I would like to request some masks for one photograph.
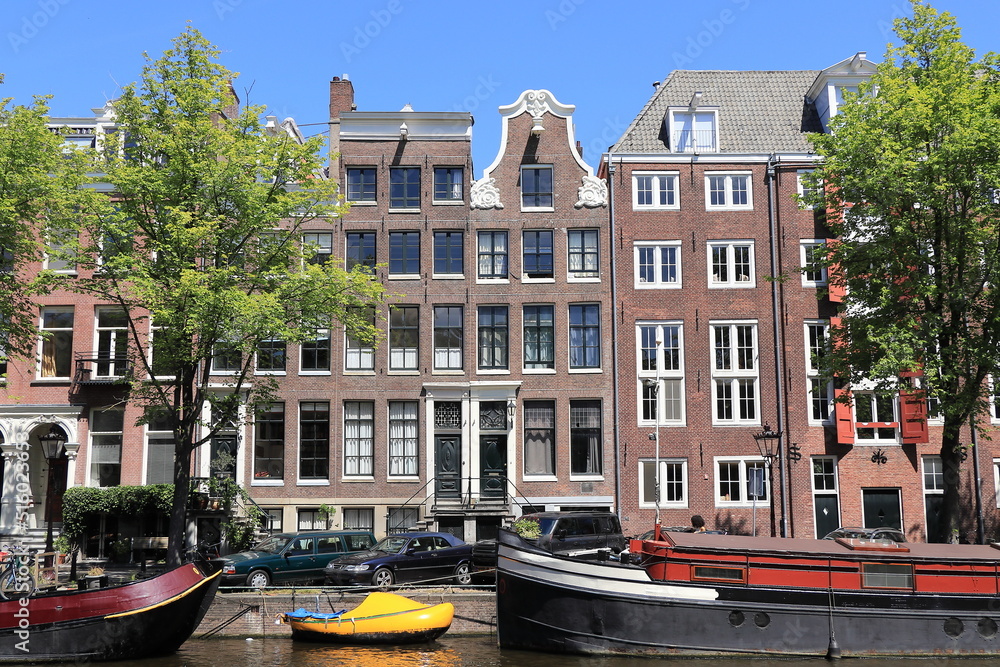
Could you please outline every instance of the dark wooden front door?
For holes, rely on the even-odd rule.
[[[506,451],[507,437],[504,433],[494,435],[480,435],[480,444],[481,477],[480,494],[482,498],[501,498],[505,497],[506,481]]]
[[[62,522],[63,496],[67,487],[67,480],[68,460],[63,454],[60,458],[48,461],[50,468],[47,483],[46,502],[48,506],[46,519],[53,522]]]
[[[864,528],[890,527],[902,529],[900,501],[900,491],[896,489],[863,489]]]
[[[435,495],[439,498],[459,498],[461,493],[461,439],[459,435],[440,435],[435,438]]]

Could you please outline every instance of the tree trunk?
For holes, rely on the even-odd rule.
[[[174,494],[170,517],[168,535],[167,567],[176,567],[182,563],[186,545],[187,511],[190,489],[190,473],[192,449],[189,443],[178,444],[175,450],[174,479]]]
[[[962,453],[961,428],[964,420],[946,418],[943,431],[940,454],[942,461],[944,487],[938,535],[930,536],[931,541],[946,543],[957,543],[959,539],[962,502],[960,494]]]

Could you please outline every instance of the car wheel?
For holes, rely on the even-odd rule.
[[[472,577],[470,573],[470,567],[468,563],[461,563],[456,568],[454,572],[454,579],[457,584],[462,585],[468,585],[472,582]]]
[[[264,570],[253,570],[247,577],[247,585],[252,588],[263,588],[269,586],[272,581],[268,572]]]
[[[376,571],[373,576],[373,583],[376,587],[383,588],[387,588],[393,584],[394,578],[392,573],[389,569],[381,568]]]

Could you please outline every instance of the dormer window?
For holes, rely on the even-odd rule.
[[[670,109],[669,114],[670,148],[673,152],[684,153],[702,153],[718,151],[717,121],[717,110],[695,109]]]

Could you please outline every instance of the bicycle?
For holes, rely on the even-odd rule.
[[[19,546],[4,545],[0,554],[0,598],[7,600],[33,596],[38,590],[37,584],[32,569],[34,554]]]

